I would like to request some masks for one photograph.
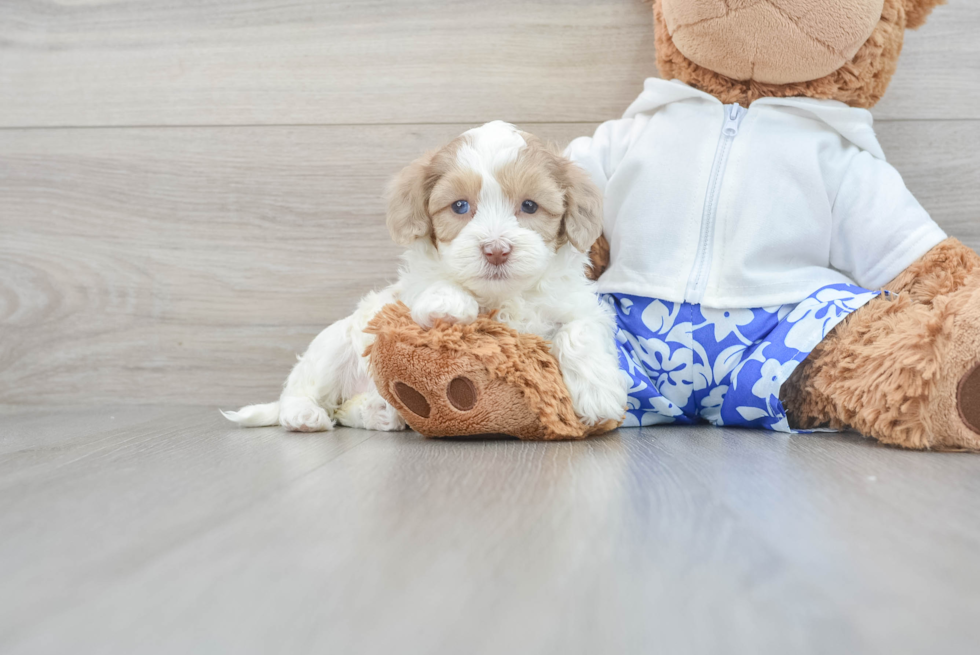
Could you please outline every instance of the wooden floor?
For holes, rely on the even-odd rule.
[[[277,428],[245,430],[228,425],[212,407],[109,406],[99,409],[0,408],[0,653],[21,653],[672,653],[976,653],[980,631],[980,456],[895,451],[851,435],[782,435],[715,428],[627,430],[580,443],[525,443],[509,440],[425,440],[413,433],[376,433],[346,429],[319,435],[288,434]]]

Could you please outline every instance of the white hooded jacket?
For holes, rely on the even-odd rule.
[[[620,119],[603,123],[592,137],[581,137],[570,144],[565,154],[585,168],[605,194],[605,234],[611,245],[611,264],[598,281],[599,291],[697,303],[716,308],[758,308],[797,303],[825,285],[852,282],[869,289],[879,289],[947,236],[907,190],[898,172],[888,164],[873,131],[871,113],[836,101],[801,98],[766,98],[754,101],[748,109],[722,102],[677,80],[647,79],[642,93]]]

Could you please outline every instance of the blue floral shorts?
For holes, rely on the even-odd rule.
[[[840,321],[881,293],[846,284],[836,284],[822,288],[798,304],[772,308],[723,310],[622,294],[608,294],[603,297],[617,316],[618,328],[616,336],[621,368],[630,378],[629,404],[624,427],[670,423],[691,424],[704,420],[717,425],[740,426],[792,432],[779,398],[780,388],[793,371]]]

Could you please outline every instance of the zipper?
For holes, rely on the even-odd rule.
[[[685,302],[693,304],[701,303],[710,271],[716,220],[723,179],[732,145],[739,132],[740,126],[748,110],[736,103],[724,106],[724,120],[712,167],[703,209],[697,255],[691,271],[685,293]]]

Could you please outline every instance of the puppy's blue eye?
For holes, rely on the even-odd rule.
[[[526,200],[522,203],[521,208],[522,212],[529,214],[534,214],[538,209],[538,205],[534,201]]]
[[[453,212],[460,215],[468,213],[470,208],[468,202],[464,200],[459,200],[454,202],[451,206]]]

